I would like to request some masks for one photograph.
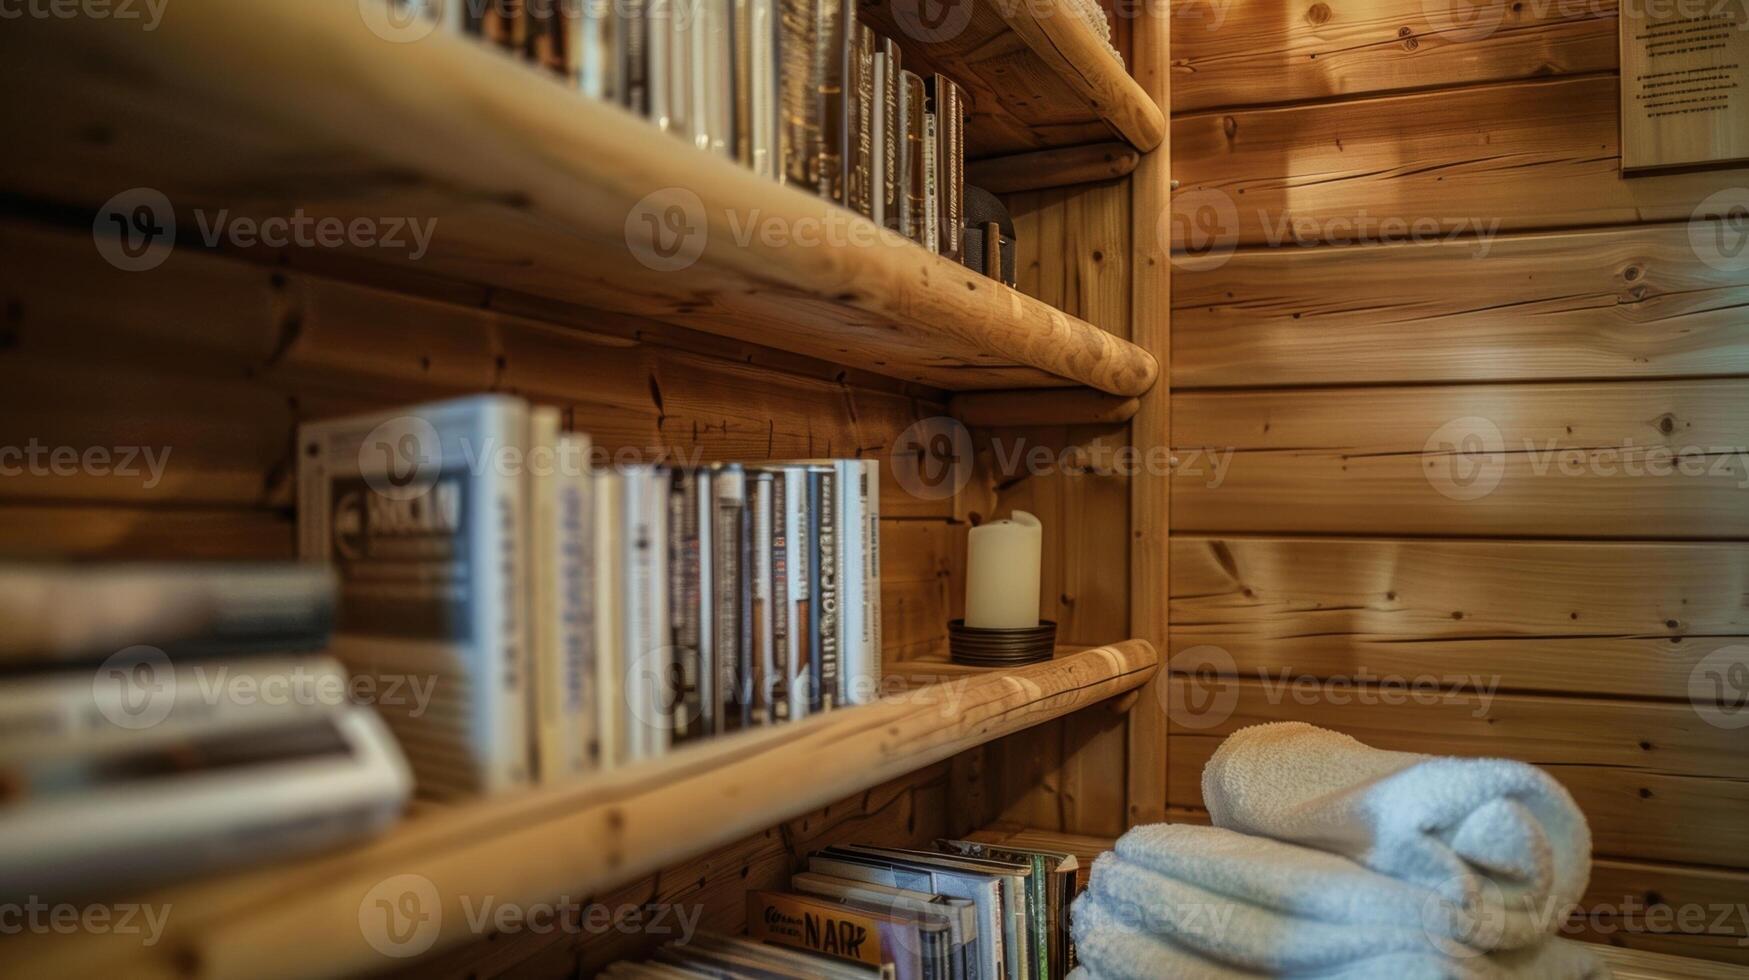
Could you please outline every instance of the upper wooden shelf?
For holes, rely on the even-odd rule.
[[[978,670],[943,664],[900,664],[892,673],[913,681],[906,691],[878,702],[683,748],[666,758],[598,776],[573,788],[538,791],[424,813],[377,842],[330,856],[202,881],[142,897],[173,908],[160,943],[144,948],[135,934],[21,935],[0,946],[0,976],[275,977],[356,975],[403,964],[374,949],[361,927],[361,908],[378,884],[400,875],[420,875],[434,887],[440,909],[420,908],[442,924],[428,954],[481,938],[470,931],[465,900],[523,906],[600,893],[963,751],[1138,688],[1153,675],[1159,658],[1149,643],[1131,639],[1114,645],[1059,654],[1056,660],[1009,670]]]
[[[385,41],[367,26],[358,0],[178,0],[151,34],[124,20],[25,18],[0,35],[0,70],[16,94],[4,124],[8,150],[0,160],[0,193],[82,222],[119,192],[144,187],[164,193],[175,209],[181,243],[198,246],[217,223],[292,217],[367,219],[384,235],[406,219],[437,220],[428,251],[417,259],[408,232],[401,247],[340,246],[319,251],[365,274],[372,264],[680,325],[950,390],[1086,386],[1125,397],[1147,391],[1159,373],[1156,359],[1137,346],[956,264],[812,195],[761,179],[731,162],[693,149],[618,108],[586,99],[522,63],[467,39],[436,32],[410,44]],[[653,221],[678,257],[633,248],[649,241]]]
[[[862,18],[899,43],[909,68],[941,71],[967,87],[973,113],[967,127],[968,156],[987,157],[1119,139],[1144,153],[1162,144],[1167,126],[1164,112],[1109,51],[1094,29],[1075,15],[1065,0],[948,0],[944,5],[914,0],[858,0]],[[941,15],[925,23],[914,12],[926,7]]]

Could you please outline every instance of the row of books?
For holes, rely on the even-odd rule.
[[[715,937],[662,947],[651,962],[613,964],[604,977],[816,977],[909,980],[1061,980],[1077,965],[1067,915],[1078,890],[1080,864],[1075,855],[961,840],[938,840],[933,851],[861,846],[830,847],[807,858],[806,871],[792,876],[788,892],[758,891],[748,896],[746,939]]]
[[[235,865],[315,852],[382,831],[395,823],[410,797],[413,777],[395,741],[371,707],[357,701],[341,666],[323,653],[333,621],[335,582],[325,569],[293,564],[146,565],[0,565],[0,787],[0,902],[38,896],[71,901]]]
[[[441,798],[488,794],[531,783],[558,784],[592,771],[663,756],[675,745],[874,700],[880,687],[879,482],[874,461],[824,460],[754,465],[594,467],[589,436],[562,431],[560,411],[506,396],[481,396],[307,425],[301,430],[300,539],[304,558],[333,564],[343,589],[334,652],[354,674],[379,679],[434,677],[432,702],[378,705],[411,760],[422,794]]]
[[[450,29],[521,54],[588,96],[626,108],[699,149],[734,159],[762,176],[818,194],[956,261],[984,271],[987,257],[966,248],[964,162],[967,100],[964,88],[946,75],[906,70],[898,44],[859,21],[852,0],[394,0],[444,19]]]

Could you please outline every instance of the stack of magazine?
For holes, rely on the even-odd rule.
[[[963,235],[966,92],[960,84],[942,74],[907,71],[897,43],[859,22],[852,0],[474,0],[365,0],[392,3],[406,15],[435,16],[450,30],[508,50],[555,73],[566,85],[591,97],[624,107],[700,150],[728,157],[764,176],[827,198],[942,255],[982,270],[986,257],[966,249]]]
[[[661,948],[650,963],[615,963],[604,977],[878,977],[896,980],[1061,980],[1077,964],[1068,926],[1068,911],[1076,895],[1079,863],[1075,855],[944,839],[931,851],[862,846],[832,847],[809,856],[806,871],[793,876],[789,892],[754,892],[748,896],[747,939],[711,937]]]
[[[396,744],[374,712],[363,706],[338,663],[323,654],[333,620],[335,582],[324,569],[295,565],[151,565],[0,567],[0,845],[0,887],[5,896],[80,896],[324,848],[383,830],[396,820],[410,796],[411,775]]]
[[[873,460],[825,460],[753,465],[666,466],[648,463],[595,466],[590,437],[562,429],[560,411],[506,396],[481,396],[308,425],[301,430],[300,539],[305,558],[333,564],[343,585],[335,652],[352,672],[389,686],[399,680],[428,683],[433,697],[419,710],[384,704],[381,711],[411,759],[421,794],[441,798],[488,794],[533,783],[559,785],[587,773],[662,756],[679,744],[873,701],[880,695],[879,481]]]

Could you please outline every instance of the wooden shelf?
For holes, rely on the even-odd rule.
[[[121,190],[145,186],[166,194],[176,210],[181,242],[198,244],[217,218],[436,219],[428,254],[405,248],[343,246],[319,249],[325,265],[339,260],[362,276],[380,267],[662,321],[954,391],[1081,385],[1127,397],[1150,389],[1159,367],[1147,351],[939,256],[813,195],[767,182],[727,160],[698,152],[622,110],[574,94],[530,67],[466,39],[438,32],[412,43],[389,43],[367,29],[358,0],[182,0],[149,36],[123,20],[26,18],[0,40],[0,68],[14,90],[34,92],[9,112],[0,190],[45,212],[82,223]],[[680,269],[651,268],[627,244],[679,207],[697,261]],[[292,249],[289,261],[307,261],[314,249]]]
[[[982,744],[1138,688],[1153,675],[1159,658],[1149,643],[1134,640],[1065,654],[1050,662],[998,671],[912,663],[899,669],[914,685],[881,702],[686,748],[654,763],[604,775],[574,788],[535,792],[422,814],[378,842],[330,856],[186,885],[142,899],[174,908],[161,943],[143,948],[137,935],[39,935],[12,938],[0,950],[0,976],[33,976],[291,977],[345,975],[382,970],[398,964],[370,946],[361,930],[361,905],[376,884],[398,875],[419,875],[432,882],[441,901],[441,928],[431,953],[479,938],[471,930],[463,901],[523,905],[589,896]]]
[[[859,0],[861,16],[900,44],[908,68],[946,73],[967,88],[973,112],[967,128],[968,155],[985,157],[1107,141],[1115,137],[1144,153],[1162,144],[1167,126],[1164,113],[1087,24],[1070,11],[1065,0],[1014,0],[949,2],[945,5],[939,25],[919,25],[915,15],[905,18],[898,10],[916,11],[921,5],[911,0]]]

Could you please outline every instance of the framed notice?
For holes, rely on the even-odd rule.
[[[1749,91],[1743,87],[1749,65],[1749,7],[1735,0],[1622,0],[1619,19],[1622,168],[1626,171],[1749,162]]]

